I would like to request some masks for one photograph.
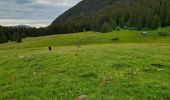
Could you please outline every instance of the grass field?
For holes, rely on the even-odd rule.
[[[160,31],[166,31],[170,32],[170,27],[167,27],[152,31],[146,31],[148,32],[147,36],[143,36],[140,34],[144,31],[126,30],[121,29],[121,31],[115,31],[108,33],[87,32],[68,34],[54,35],[41,37],[29,38],[24,39],[22,44],[18,44],[15,42],[10,42],[6,44],[2,44],[0,45],[0,49],[4,49],[23,48],[28,48],[39,47],[58,46],[70,46],[78,44],[86,45],[91,44],[98,44],[123,43],[166,43],[170,44],[170,35],[168,36],[159,36],[158,33]],[[119,38],[119,40],[115,41],[111,40],[115,38]]]
[[[161,37],[157,35],[158,30],[153,31],[149,31],[147,36],[143,37],[141,35],[141,31],[135,31],[123,30],[119,32],[114,31],[110,33],[105,33],[105,34],[90,32],[70,34],[49,36],[33,38],[28,38],[24,39],[23,43],[19,44],[12,42],[0,45],[0,100],[76,100],[77,97],[81,95],[86,95],[88,100],[128,100],[131,98],[134,100],[169,100],[170,98],[170,37]],[[112,37],[117,37],[121,40],[116,41],[112,41]],[[79,48],[75,47],[77,43],[84,44]],[[47,46],[52,46],[52,52],[49,52]],[[161,30],[170,30],[170,28],[158,29]]]

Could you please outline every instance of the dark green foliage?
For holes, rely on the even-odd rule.
[[[101,33],[105,33],[113,31],[112,30],[111,24],[110,26],[108,23],[104,23],[101,28]]]
[[[14,32],[13,40],[17,42],[17,43],[21,43],[22,41],[22,36],[21,32]]]
[[[116,29],[116,31],[120,31],[120,26],[117,26]]]
[[[116,69],[120,69],[119,70],[124,68],[125,67],[127,66],[125,64],[117,63],[115,64],[113,64],[112,67]]]
[[[50,27],[42,28],[31,28],[15,27],[1,27],[0,25],[0,43],[4,43],[9,41],[7,40],[14,41],[18,41],[16,42],[20,43],[22,42],[22,38],[31,37],[43,36],[48,35],[54,34],[52,29],[48,28]]]
[[[82,0],[79,4],[67,11],[53,22],[52,25],[55,25],[55,28],[59,30],[54,31],[57,33],[69,33],[75,31],[73,32],[78,32],[83,30],[85,27],[88,32],[89,30],[96,31],[100,31],[102,24],[106,22],[110,24],[112,26],[112,30],[116,28],[116,26],[120,26],[122,28],[125,26],[130,27],[134,27],[134,29],[142,30],[143,29],[155,29],[159,27],[160,26],[165,26],[170,25],[170,0]],[[71,23],[75,26],[73,28],[68,29],[68,25],[69,27]],[[61,28],[61,25],[65,27]]]
[[[162,36],[166,36],[170,35],[170,33],[169,33],[166,31],[161,31],[157,33],[159,34],[157,35]]]
[[[8,40],[4,32],[2,27],[0,25],[0,43],[4,43],[8,41]]]
[[[97,74],[93,72],[88,72],[90,73],[87,73],[80,75],[80,77],[85,78],[97,78]]]
[[[136,30],[136,27],[130,27],[127,29],[132,30]]]
[[[123,29],[128,29],[128,27],[126,26],[124,26]]]
[[[118,37],[114,37],[113,39],[112,37],[112,41],[118,41],[120,39]]]
[[[157,29],[160,25],[160,18],[158,16],[154,16],[151,24],[151,29]]]
[[[110,19],[109,23],[114,31],[114,29],[115,29],[117,25],[116,26],[116,21],[112,19]]]
[[[154,63],[150,65],[152,65],[152,66],[160,68],[164,67],[164,65],[159,63]]]
[[[0,33],[0,43],[4,43],[8,41],[6,36],[2,33]]]
[[[136,24],[138,30],[140,30],[144,27],[143,23],[143,19],[144,19],[142,15],[141,14],[138,18],[137,22],[137,26]]]
[[[106,7],[107,6],[114,4],[117,0],[82,0],[82,1],[72,8],[67,11],[61,15],[55,20],[54,20],[53,24],[67,22],[72,22],[72,20],[76,21],[77,23],[77,20],[83,21],[83,22],[84,24],[86,18],[86,21],[89,21],[88,18],[89,17],[93,16],[93,14]],[[97,17],[96,20],[98,20]],[[83,17],[83,20],[82,19]]]

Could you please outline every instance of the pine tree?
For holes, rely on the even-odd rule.
[[[0,43],[4,43],[8,41],[6,36],[2,33],[0,31]]]
[[[160,18],[158,16],[154,16],[151,24],[151,29],[155,29],[159,27],[160,25]]]
[[[111,24],[110,26],[109,24],[105,22],[102,26],[101,29],[101,33],[105,33],[113,31],[112,30]]]
[[[140,30],[143,28],[143,17],[140,15],[138,18],[137,25],[137,29]]]
[[[168,7],[167,9],[168,5],[166,4],[168,4],[166,0],[162,0],[162,4],[160,10],[160,16],[161,20],[160,18],[161,22],[161,25],[162,27],[166,25],[166,18]]]
[[[21,43],[22,41],[22,34],[19,32],[15,32],[13,38],[13,40],[17,42],[17,43]]]
[[[112,29],[115,29],[117,25],[116,26],[116,21],[114,19],[110,19],[109,24],[111,25]]]

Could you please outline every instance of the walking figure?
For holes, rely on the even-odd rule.
[[[81,48],[81,45],[79,44],[77,44],[77,48]]]
[[[49,47],[49,51],[52,51],[52,49],[50,45]]]

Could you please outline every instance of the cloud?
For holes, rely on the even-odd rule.
[[[32,3],[34,1],[32,0],[15,0],[17,4],[18,3],[21,4],[25,4]]]
[[[4,25],[5,26],[10,26],[23,25],[27,25],[35,27],[44,27],[49,25],[48,21],[49,22],[48,20],[31,20],[17,19],[0,19],[0,23]],[[19,23],[21,24],[18,24]]]
[[[71,6],[75,4],[79,1],[81,0],[37,0],[38,3],[47,4],[54,5],[67,6]]]
[[[15,24],[29,24],[32,26],[44,24],[42,25],[48,25],[58,16],[71,7],[80,1],[81,0],[0,0],[0,21],[0,25],[12,25],[15,23],[12,21],[16,20]],[[29,20],[29,22],[27,21],[23,21],[25,20]],[[2,19],[3,21],[4,20],[3,23],[2,24]],[[5,20],[3,19],[7,19],[8,20]]]

